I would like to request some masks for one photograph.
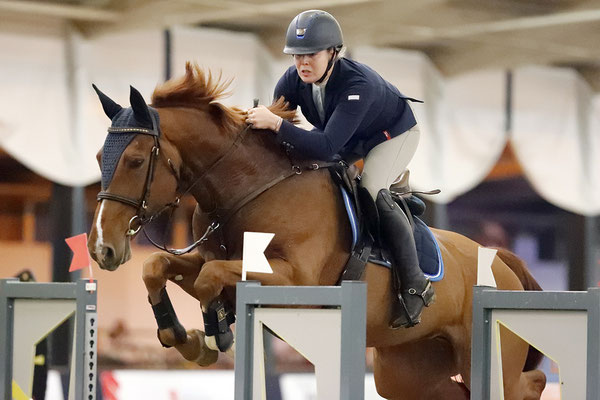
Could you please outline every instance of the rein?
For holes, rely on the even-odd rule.
[[[235,151],[246,136],[252,126],[246,126],[236,138],[229,148],[208,168],[188,186],[186,190],[172,202],[166,204],[160,209],[149,217],[146,216],[151,187],[156,167],[156,162],[160,153],[159,131],[154,117],[152,115],[153,129],[133,127],[118,128],[112,127],[108,128],[108,133],[134,133],[152,136],[154,140],[154,144],[151,150],[149,162],[142,195],[139,200],[101,190],[97,197],[97,201],[106,200],[120,202],[136,209],[136,213],[130,220],[126,236],[130,237],[136,234],[141,230],[152,245],[159,249],[174,255],[182,255],[190,252],[209,239],[212,234],[224,226],[240,209],[266,191],[292,176],[301,174],[305,171],[312,171],[324,168],[328,168],[338,164],[337,162],[313,162],[304,166],[297,165],[290,160],[291,166],[290,170],[281,173],[267,183],[250,192],[228,210],[222,210],[216,209],[209,214],[213,219],[202,236],[187,247],[180,249],[172,249],[157,243],[146,232],[145,226],[166,210],[175,208],[179,205],[181,197],[189,193],[196,185]],[[172,172],[178,179],[178,175],[169,159],[168,162]],[[219,211],[226,211],[223,216],[219,215]],[[226,250],[223,243],[221,247]]]
[[[159,249],[174,255],[182,255],[190,252],[203,243],[208,240],[209,236],[216,230],[220,228],[221,224],[215,219],[207,228],[203,236],[185,248],[179,249],[171,249],[166,247],[166,245],[160,245],[153,240],[146,232],[145,227],[143,230],[144,235],[152,245]],[[208,168],[184,191],[182,195],[177,198],[178,203],[179,199],[187,194],[212,170],[226,158],[236,150],[244,138],[249,130],[250,126],[246,126],[225,153],[222,155]],[[164,211],[164,208],[163,208],[160,212]]]
[[[171,249],[157,243],[147,234],[144,228],[143,233],[153,246],[174,255],[182,255],[190,252],[208,240],[211,235],[228,223],[231,218],[242,208],[263,193],[290,177],[301,174],[305,171],[314,171],[323,168],[327,168],[339,164],[336,162],[314,162],[305,166],[301,166],[291,163],[291,169],[281,173],[276,177],[265,184],[252,191],[236,203],[231,209],[227,210],[223,216],[219,215],[219,211],[225,211],[217,209],[209,213],[213,220],[209,225],[203,235],[197,240],[185,248],[179,249]],[[221,156],[195,180],[186,190],[181,197],[186,194],[221,163],[225,159],[237,149],[245,137],[251,126],[249,125],[238,135],[236,139],[225,153]],[[221,247],[225,252],[227,249],[222,241]]]

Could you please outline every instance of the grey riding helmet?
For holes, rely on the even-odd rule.
[[[343,44],[343,38],[340,26],[336,19],[330,14],[324,11],[318,10],[308,10],[297,15],[291,22],[288,28],[286,36],[286,43],[282,53],[289,54],[312,54],[332,47],[339,51]]]

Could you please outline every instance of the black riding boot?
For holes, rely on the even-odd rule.
[[[416,248],[411,227],[407,217],[391,197],[389,190],[383,189],[378,193],[376,203],[380,218],[380,239],[389,250],[392,258],[392,283],[398,299],[397,303],[393,305],[391,319],[389,323],[390,328],[411,327],[419,323],[423,306],[429,306],[435,299],[435,294],[432,285],[424,275],[419,266]]]

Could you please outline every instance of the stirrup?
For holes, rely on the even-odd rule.
[[[398,303],[391,307],[399,308],[400,316],[393,316],[391,320],[389,321],[388,326],[391,329],[408,328],[414,326],[420,322],[420,314],[417,321],[413,321],[410,317],[406,305],[402,296],[398,295],[397,297]],[[394,314],[394,311],[391,312]]]
[[[435,302],[436,298],[435,292],[428,278],[427,278],[427,284],[421,293],[419,294],[417,290],[413,288],[409,288],[408,290],[402,292],[404,294],[420,296],[423,301],[425,307],[428,307]]]
[[[425,307],[428,307],[435,302],[436,296],[430,281],[427,278],[427,284],[421,293],[418,293],[417,289],[411,288],[402,291],[402,295],[398,294],[398,304],[400,315],[392,319],[388,324],[391,329],[408,328],[415,326],[421,322],[422,306],[416,316],[411,316],[403,296],[416,296],[420,297]]]

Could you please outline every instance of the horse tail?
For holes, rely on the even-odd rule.
[[[525,290],[530,291],[543,291],[541,287],[532,275],[526,265],[524,261],[511,251],[502,248],[498,248],[497,256],[517,275]],[[525,365],[522,371],[530,371],[536,369],[541,362],[544,356],[540,351],[531,346],[530,345]]]
[[[498,252],[497,253],[498,257],[516,274],[520,281],[526,291],[541,291],[543,290],[531,274],[524,261],[515,254],[507,249],[501,248],[497,248]]]

